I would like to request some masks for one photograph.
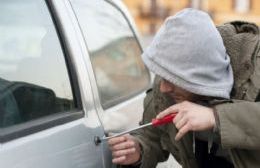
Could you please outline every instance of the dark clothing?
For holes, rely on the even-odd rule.
[[[218,144],[214,143],[210,151],[210,153],[208,153],[208,142],[197,139],[196,138],[195,147],[195,157],[198,163],[198,166],[201,168],[234,168],[233,164],[230,161],[223,157],[219,156],[216,155],[216,151],[218,150],[219,146]]]

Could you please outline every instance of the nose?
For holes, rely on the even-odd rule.
[[[173,91],[174,88],[173,88],[171,83],[165,80],[162,80],[160,83],[160,91],[163,93],[165,93]]]

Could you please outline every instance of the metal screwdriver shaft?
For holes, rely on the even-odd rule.
[[[152,125],[152,123],[147,123],[149,124],[145,124],[134,128],[120,133],[107,137],[102,138],[102,140],[106,140],[116,137],[126,134],[139,129]]]
[[[102,138],[101,141],[107,140],[113,138],[129,133],[133,131],[147,127],[152,125],[152,126],[156,127],[158,126],[167,124],[172,122],[172,121],[177,114],[178,113],[172,113],[168,115],[167,115],[164,117],[160,119],[152,119],[152,122],[142,125],[126,131],[110,136]]]

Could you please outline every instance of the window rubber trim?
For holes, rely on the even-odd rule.
[[[75,112],[69,112],[63,113],[65,112],[58,113],[40,118],[38,119],[32,120],[28,122],[14,125],[6,128],[1,128],[0,139],[0,143],[8,142],[9,141],[35,133],[56,126],[61,125],[68,122],[82,118],[84,115],[82,111],[77,111]]]

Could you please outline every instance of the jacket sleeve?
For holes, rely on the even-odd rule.
[[[135,131],[135,132],[131,134],[134,135],[137,139],[141,145],[142,151],[142,153],[141,168],[152,168],[156,167],[157,163],[160,162],[167,160],[168,156],[169,156],[169,152],[165,151],[162,147],[160,141],[160,135],[162,134],[160,129],[156,127],[157,128],[151,127],[146,127],[146,128]],[[154,99],[153,95],[153,91],[152,90],[148,92],[146,97],[144,101],[144,110],[142,124],[149,123],[156,115],[156,113],[154,107],[154,103],[153,99]]]
[[[253,102],[238,100],[233,100],[233,103],[227,103],[216,105],[215,107],[219,118],[221,142],[223,148],[229,148],[252,149],[257,150],[255,149],[260,149],[260,130],[259,132],[260,124],[260,102]]]

